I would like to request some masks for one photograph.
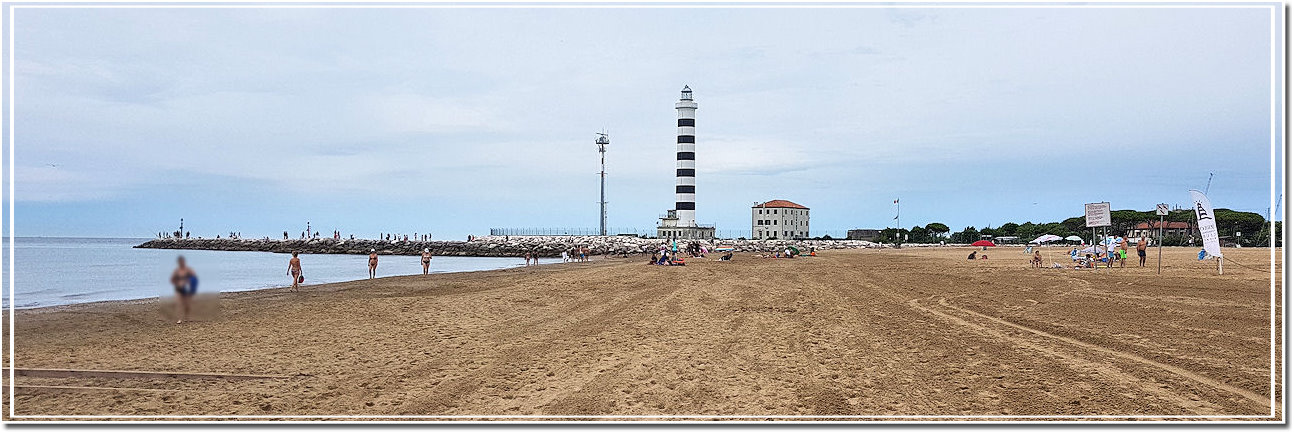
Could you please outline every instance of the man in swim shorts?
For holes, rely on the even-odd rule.
[[[378,256],[375,251],[375,249],[371,249],[368,261],[368,265],[369,277],[371,279],[375,278],[376,272],[376,268],[378,264]]]
[[[301,273],[301,263],[297,252],[292,252],[292,258],[289,260],[288,273],[292,278],[292,283],[291,287],[292,291],[298,291]]]
[[[1145,267],[1146,259],[1147,257],[1146,252],[1148,245],[1148,241],[1144,234],[1138,242],[1136,249],[1139,259],[1139,267]]]
[[[1118,255],[1120,267],[1122,268],[1126,265],[1127,251],[1127,245],[1128,243],[1126,238],[1120,237],[1118,238],[1119,244],[1119,255]]]
[[[175,290],[177,297],[177,313],[178,317],[177,324],[182,323],[189,313],[191,298],[196,292],[197,279],[196,274],[191,268],[187,267],[185,259],[182,255],[177,258],[177,267],[173,272],[170,280]]]
[[[425,275],[429,274],[429,268],[432,256],[428,248],[424,248],[421,257],[421,261],[423,269],[423,274]]]

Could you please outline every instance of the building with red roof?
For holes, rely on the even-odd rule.
[[[757,203],[752,206],[752,228],[751,233],[752,239],[800,239],[809,237],[810,227],[809,207],[804,206],[787,200],[776,199],[762,203]]]
[[[1193,224],[1186,222],[1175,222],[1170,221],[1162,223],[1163,233],[1164,237],[1174,236],[1186,238],[1187,237],[1193,237],[1196,232],[1196,228]],[[1139,238],[1143,235],[1152,239],[1158,238],[1162,222],[1156,221],[1152,223],[1139,223],[1126,233],[1128,238]]]

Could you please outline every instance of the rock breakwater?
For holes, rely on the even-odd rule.
[[[295,251],[305,254],[366,254],[372,249],[383,255],[419,255],[425,249],[430,249],[432,254],[440,256],[517,257],[529,252],[545,257],[558,257],[562,251],[577,247],[586,247],[592,255],[650,253],[671,242],[661,239],[650,239],[625,236],[487,236],[468,241],[387,241],[364,239],[340,239],[325,238],[306,240],[248,239],[197,239],[161,238],[148,241],[134,248],[198,250],[249,251],[288,253]],[[702,240],[701,245],[711,250],[720,246],[732,247],[738,252],[776,252],[794,246],[803,251],[813,248],[820,250],[870,248],[887,248],[887,246],[866,241],[848,240]],[[683,247],[685,241],[680,241],[678,246]]]

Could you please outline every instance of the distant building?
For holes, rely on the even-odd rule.
[[[774,200],[752,205],[752,239],[799,239],[809,237],[809,208],[786,200]]]
[[[878,229],[854,229],[849,231],[848,229],[846,237],[849,240],[860,240],[873,242],[880,238],[882,230]]]
[[[1191,236],[1195,233],[1195,229],[1193,225],[1187,222],[1163,222],[1163,234],[1165,237],[1174,236],[1186,238]],[[1153,223],[1139,223],[1127,232],[1126,237],[1131,238],[1139,238],[1143,235],[1153,239],[1158,237],[1161,223],[1157,221]]]
[[[714,225],[697,224],[694,222],[687,224],[682,223],[678,210],[668,210],[665,216],[660,217],[660,222],[657,228],[657,237],[668,239],[714,239],[716,231]]]

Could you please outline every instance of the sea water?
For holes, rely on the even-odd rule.
[[[169,280],[178,256],[183,255],[199,277],[198,293],[241,291],[289,286],[291,278],[286,274],[290,254],[263,252],[142,249],[131,248],[149,239],[111,238],[61,238],[17,237],[13,243],[13,270],[9,265],[9,245],[6,237],[3,254],[3,307],[10,306],[10,273],[14,278],[14,308],[30,308],[100,301],[143,299],[174,294]],[[300,254],[306,285],[367,279],[367,255]],[[431,262],[431,273],[491,270],[524,266],[523,258],[435,256]],[[421,274],[420,256],[382,255],[377,271],[378,277]],[[541,263],[559,263],[560,259],[542,259]]]

